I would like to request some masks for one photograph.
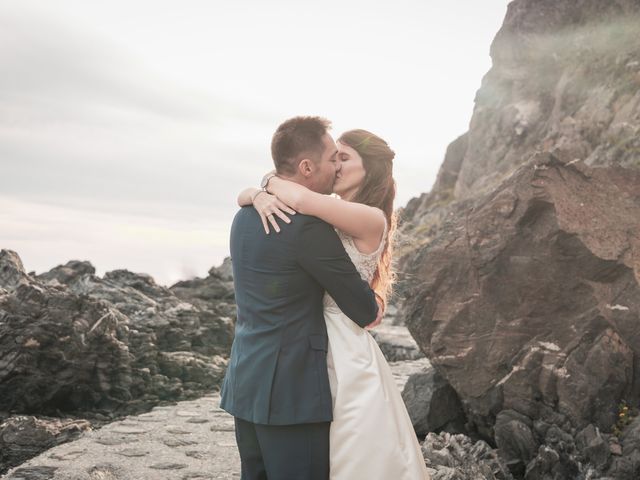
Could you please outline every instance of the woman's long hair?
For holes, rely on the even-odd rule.
[[[393,241],[397,220],[392,207],[396,192],[396,186],[393,176],[393,161],[395,153],[383,139],[368,131],[360,129],[346,131],[339,137],[338,141],[356,150],[362,158],[365,176],[361,185],[351,201],[360,203],[379,208],[384,212],[388,227],[385,242],[371,286],[381,299],[386,309],[387,300],[391,293],[395,275],[392,265]]]

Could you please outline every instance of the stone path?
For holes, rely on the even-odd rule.
[[[219,408],[219,395],[209,395],[192,401],[183,401],[171,406],[154,407],[150,412],[125,418],[84,434],[77,440],[54,447],[13,469],[0,478],[8,480],[175,480],[240,479],[240,464],[235,442],[233,418]],[[428,365],[428,360],[424,358],[413,361],[390,362],[399,389],[403,388],[410,374]]]
[[[240,479],[240,468],[235,441],[233,419],[225,412],[218,408],[219,400],[218,395],[209,395],[196,400],[179,402],[174,406],[157,407],[147,413],[122,419],[86,433],[79,439],[53,448],[9,471],[1,479],[12,480],[174,480]]]
[[[240,464],[235,441],[233,418],[219,408],[219,396],[212,394],[195,400],[179,402],[171,406],[154,407],[150,412],[135,416],[130,416],[86,433],[77,440],[57,446],[10,470],[0,479],[15,480],[199,480],[240,478]],[[376,337],[389,360],[398,388],[402,391],[409,375],[429,366],[429,361],[421,355],[405,327],[389,327],[385,329],[382,325]]]

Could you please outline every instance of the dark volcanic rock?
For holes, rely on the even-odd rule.
[[[91,424],[85,420],[45,418],[37,418],[29,416],[13,416],[0,424],[0,474],[3,473],[2,465],[6,466],[17,465],[37,455],[41,452],[54,446],[71,441],[79,437],[82,433],[91,429]]]
[[[497,450],[492,448],[483,440],[474,441],[466,435],[460,434],[452,434],[445,432],[438,434],[430,432],[423,442],[422,449],[427,466],[436,471],[432,476],[432,480],[510,480],[514,478],[509,471],[503,460],[499,457]]]
[[[221,265],[217,267],[213,267],[208,271],[209,275],[217,277],[224,281],[229,282],[233,282],[233,273],[232,266],[231,257],[226,257]]]
[[[209,276],[203,279],[197,278],[191,280],[181,281],[170,287],[171,291],[177,296],[182,299],[199,306],[204,303],[223,300],[233,302],[235,298],[234,294],[232,270],[230,257],[226,257],[221,267],[212,267],[209,271]]]
[[[229,287],[227,282],[221,280],[209,281],[206,288],[196,288],[196,294],[188,294],[188,287],[182,290],[182,297],[173,290],[157,284],[151,276],[121,269],[108,272],[102,278],[95,276],[93,268],[85,262],[77,262],[73,261],[38,276],[38,280],[43,279],[49,284],[57,282],[64,283],[75,293],[106,301],[127,317],[142,336],[152,335],[151,341],[162,351],[192,351],[206,355],[229,355],[233,334],[233,323],[235,316],[235,306],[226,302],[229,297]],[[209,296],[196,301],[197,293],[207,291],[209,288]],[[216,291],[223,291],[222,295],[216,295]]]
[[[0,250],[0,289],[16,289],[19,285],[29,283],[29,277],[25,272],[22,262],[17,253],[12,251],[2,249],[4,250]]]
[[[87,261],[81,261],[73,260],[64,265],[60,265],[50,270],[39,275],[34,275],[38,280],[50,283],[56,283],[70,285],[77,279],[87,274],[91,275],[95,274],[95,269],[91,263]]]
[[[416,432],[419,436],[423,436],[430,432],[435,432],[443,430],[453,432],[463,431],[466,420],[459,400],[455,391],[448,383],[431,365],[421,371],[413,374],[409,378],[402,392],[402,397],[407,409]]]
[[[532,430],[532,421],[527,417],[512,410],[503,410],[498,414],[494,428],[496,442],[505,461],[511,472],[520,477],[524,476],[525,467],[536,455],[539,446]]]
[[[576,436],[576,443],[579,450],[583,452],[587,460],[598,468],[603,468],[608,464],[611,454],[611,450],[606,438],[601,433],[598,428],[591,424],[589,424],[581,431]]]
[[[128,323],[127,317],[104,302],[72,294],[64,286],[50,287],[32,281],[17,287],[13,292],[0,296],[0,409],[12,412],[54,414],[57,409],[69,411],[87,408],[110,408],[131,400],[132,368],[133,356],[127,349]]]
[[[218,388],[223,376],[232,340],[235,307],[213,294],[194,305],[175,295],[172,290],[159,285],[148,275],[119,270],[109,272],[102,278],[96,277],[94,268],[88,262],[72,261],[35,277],[26,274],[17,253],[2,249],[0,256],[0,417],[5,420],[4,439],[16,421],[11,413],[25,413],[58,416],[65,411],[101,422],[119,416],[148,410],[159,403],[200,396]],[[28,434],[31,430],[20,427],[25,436],[14,448],[4,449],[0,469],[71,438],[54,425],[44,428],[52,438]],[[224,299],[228,298],[228,281],[218,279],[218,284],[224,284]],[[39,425],[46,420],[33,420]]]
[[[0,271],[13,273],[3,276],[5,293],[0,296],[0,411],[55,414],[59,411],[101,411],[105,414],[123,414],[147,409],[162,400],[173,400],[192,396],[216,388],[222,377],[232,338],[234,307],[227,304],[211,302],[205,310],[179,299],[167,288],[157,285],[151,277],[120,270],[109,272],[102,278],[96,277],[92,266],[86,262],[71,262],[32,279],[22,271],[17,254],[4,249],[0,254]]]

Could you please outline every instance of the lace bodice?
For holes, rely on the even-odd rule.
[[[361,277],[367,282],[371,282],[376,271],[379,259],[383,251],[386,239],[387,231],[386,219],[381,241],[377,249],[371,253],[363,253],[358,250],[352,237],[338,229],[336,231],[346,251]],[[337,308],[337,305],[331,296],[326,291],[323,300],[323,304],[325,308],[329,307],[333,307]]]

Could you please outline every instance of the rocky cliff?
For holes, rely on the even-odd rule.
[[[403,209],[399,266],[403,300],[398,317],[406,320],[410,331],[439,374],[455,389],[467,417],[467,428],[497,446],[515,478],[640,478],[638,421],[632,419],[640,403],[639,361],[640,349],[640,18],[640,1],[514,0],[509,6],[507,16],[491,47],[492,65],[477,93],[469,131],[450,144],[433,190],[413,200]]]
[[[232,340],[235,311],[232,283],[226,267],[212,268],[207,278],[181,282],[170,288],[159,286],[150,276],[122,270],[107,272],[103,278],[96,276],[94,267],[88,262],[72,261],[39,275],[26,273],[17,252],[0,250],[0,469],[17,463],[54,444],[64,442],[88,427],[88,422],[76,419],[89,419],[98,424],[129,414],[144,412],[164,402],[198,397],[218,389],[223,376]],[[39,415],[38,420],[23,414]]]

